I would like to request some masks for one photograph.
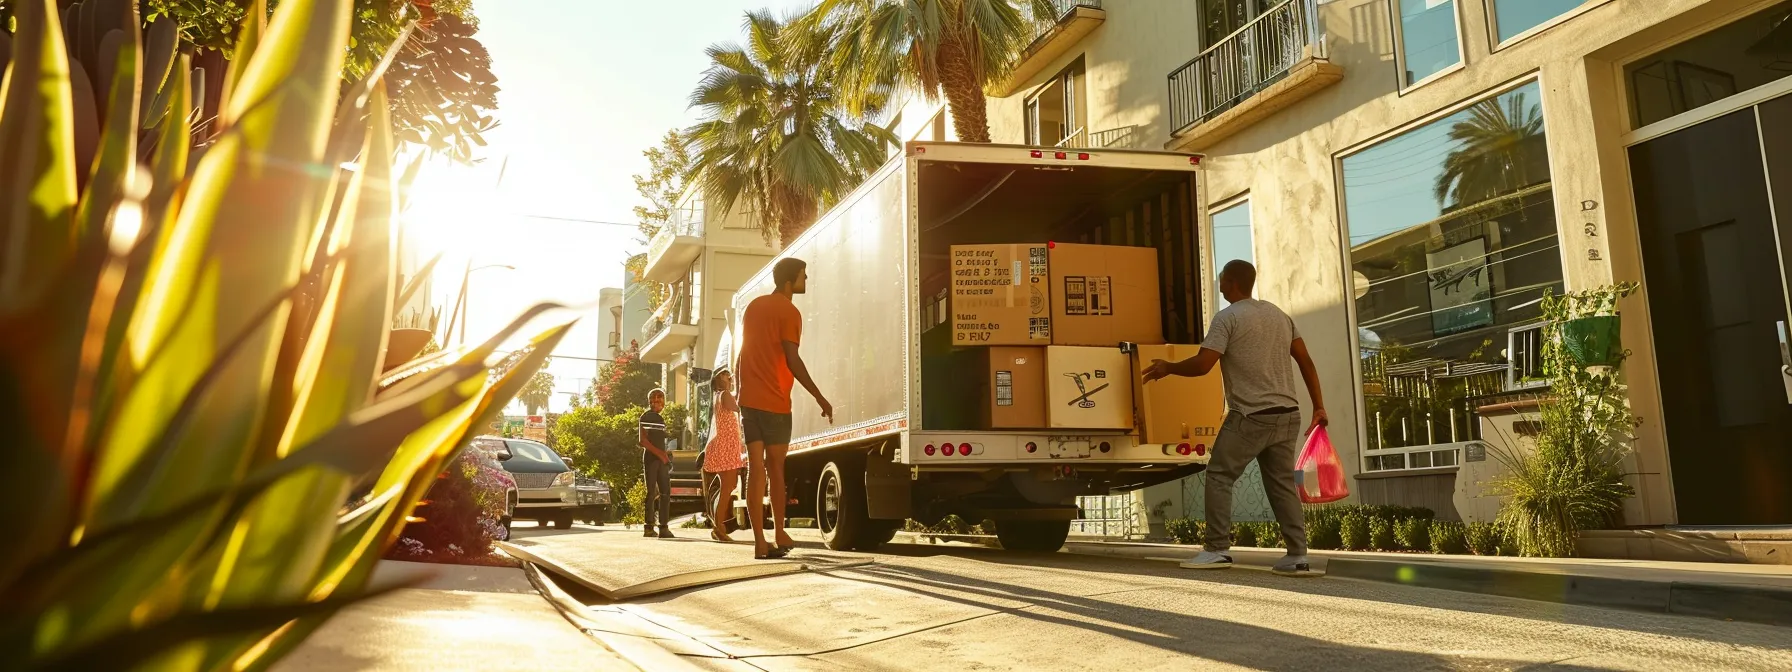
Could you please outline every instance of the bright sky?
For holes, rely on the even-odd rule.
[[[697,117],[686,101],[708,63],[703,48],[718,42],[741,41],[742,14],[749,9],[768,7],[780,15],[811,6],[814,0],[477,0],[478,37],[489,50],[500,89],[497,128],[486,136],[485,163],[469,169],[432,164],[418,179],[417,202],[409,216],[414,231],[449,250],[436,275],[437,303],[446,322],[469,253],[475,267],[495,264],[516,266],[516,270],[492,268],[471,275],[467,332],[475,339],[487,337],[535,301],[594,303],[602,287],[622,287],[625,257],[646,248],[633,226],[632,207],[641,203],[630,176],[648,170],[642,151],[657,144],[667,129],[689,126]],[[595,374],[597,363],[559,358],[547,369],[557,377],[552,412],[565,410],[569,393],[584,391]],[[600,341],[594,309],[556,352],[564,356],[593,357]],[[627,226],[559,221],[530,215],[621,223]]]

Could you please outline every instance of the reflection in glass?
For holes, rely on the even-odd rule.
[[[1502,43],[1522,33],[1570,11],[1584,4],[1588,0],[1495,0],[1494,5],[1495,23],[1497,27],[1498,41]]]
[[[1765,85],[1792,75],[1792,2],[1785,2],[1635,62],[1626,68],[1635,126],[1641,127]]]
[[[1222,296],[1217,294],[1218,282],[1218,272],[1228,261],[1239,260],[1255,263],[1249,201],[1247,200],[1212,214],[1215,284],[1218,309],[1223,309],[1231,304]]]
[[[1538,85],[1532,82],[1342,159],[1344,196],[1353,271],[1367,280],[1355,301],[1369,451],[1481,439],[1477,409],[1508,391],[1508,331],[1540,319],[1540,300],[1546,290],[1562,291],[1562,272]],[[1370,468],[1407,468],[1407,459],[1388,456],[1369,463]]]
[[[1410,86],[1460,62],[1455,0],[1399,0],[1401,46],[1405,71],[1401,86]]]

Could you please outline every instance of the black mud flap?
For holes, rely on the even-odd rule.
[[[1203,472],[1207,465],[1198,463],[1191,463],[1165,471],[1136,472],[1116,474],[1115,479],[1109,486],[1110,491],[1116,493],[1127,492],[1180,479]]]

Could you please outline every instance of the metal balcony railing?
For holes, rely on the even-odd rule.
[[[672,296],[652,315],[643,327],[643,343],[650,342],[673,324],[692,326],[696,325],[692,312],[692,302],[688,289],[674,288]]]
[[[1179,133],[1235,106],[1284,76],[1307,55],[1310,46],[1314,55],[1324,55],[1323,34],[1318,23],[1317,0],[1287,0],[1210,47],[1168,76],[1172,127]]]
[[[1102,0],[1050,0],[1054,13],[1050,16],[1034,16],[1032,22],[1034,29],[1034,39],[1028,48],[1028,52],[1038,45],[1040,40],[1048,36],[1055,27],[1079,7],[1086,7],[1096,9],[1103,9]]]
[[[1094,148],[1089,143],[1089,138],[1086,129],[1082,127],[1079,127],[1071,131],[1054,146],[1060,148],[1066,148],[1079,149]]]

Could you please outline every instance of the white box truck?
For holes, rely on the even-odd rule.
[[[1130,490],[1196,473],[1205,467],[1206,446],[1145,444],[1129,430],[976,430],[961,419],[978,402],[957,385],[952,359],[949,250],[954,245],[1059,242],[1150,247],[1157,251],[1164,335],[1171,343],[1197,343],[1202,330],[1206,245],[1197,232],[1201,157],[1188,154],[1100,149],[1066,150],[1008,145],[914,142],[826,213],[779,256],[807,261],[807,293],[794,299],[804,318],[800,355],[836,412],[831,424],[799,384],[793,391],[794,429],[786,470],[791,517],[814,517],[828,548],[870,550],[890,540],[908,518],[930,525],[953,513],[971,522],[993,520],[1002,546],[1011,550],[1057,550],[1078,515],[1075,497]],[[770,263],[736,293],[729,321],[736,340],[746,304],[773,290]],[[724,354],[716,366],[732,368],[735,358]]]

